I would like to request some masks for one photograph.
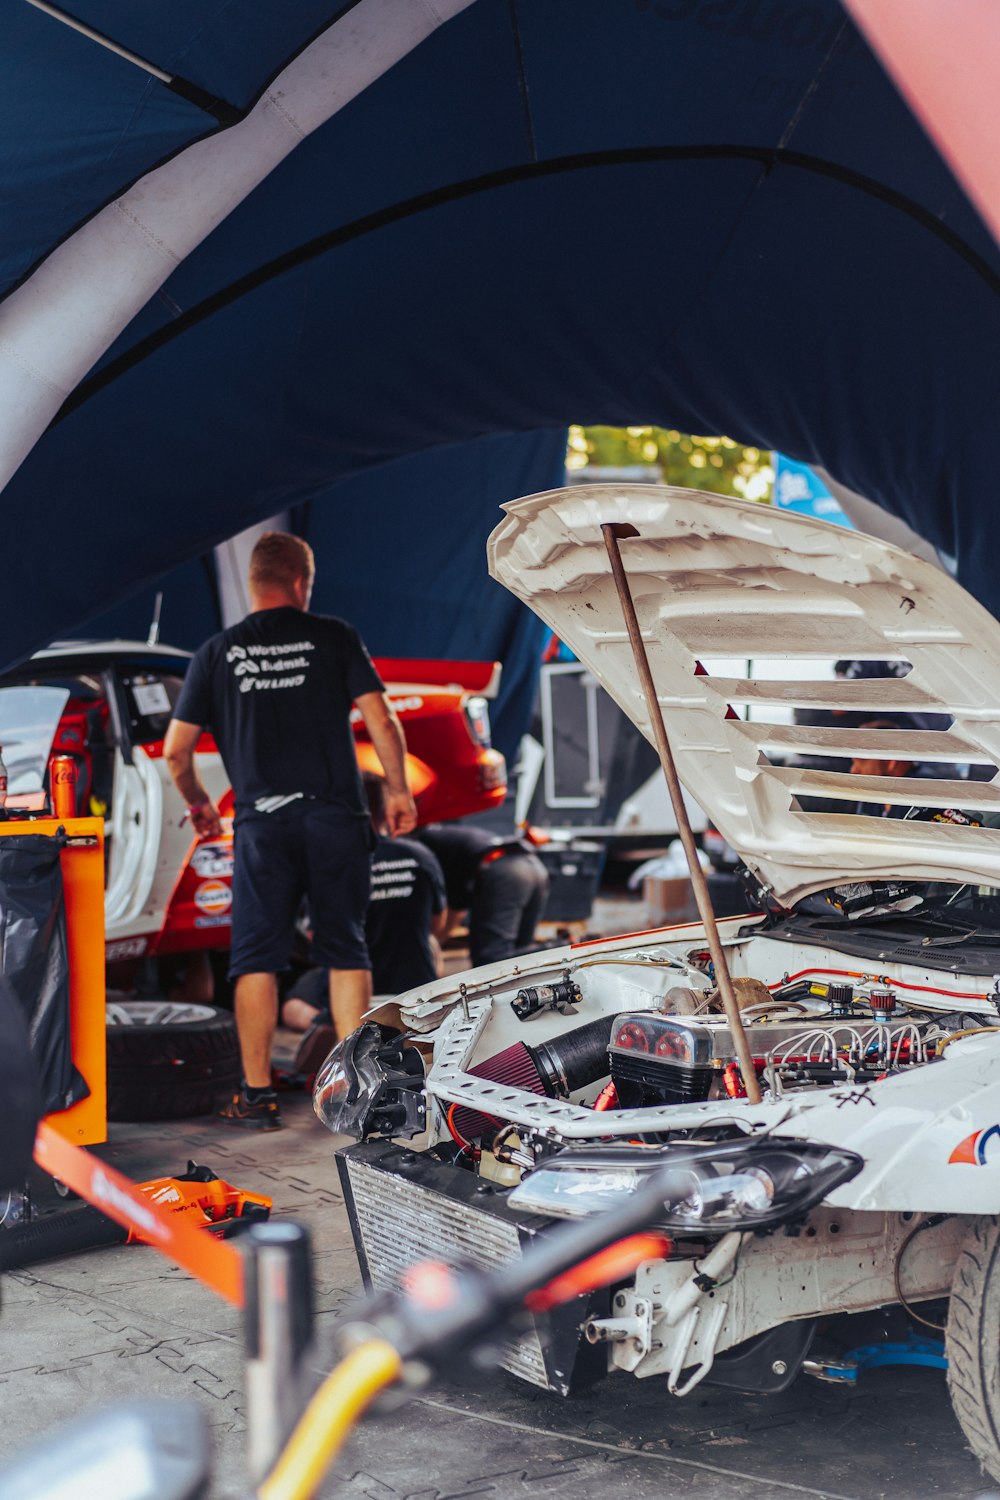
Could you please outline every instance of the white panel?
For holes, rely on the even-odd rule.
[[[769,750],[823,756],[871,753],[872,734],[882,734],[916,759],[1000,766],[1000,624],[939,568],[872,537],[763,505],[669,487],[596,485],[554,491],[512,502],[489,542],[490,572],[536,612],[588,667],[647,738],[653,738],[600,526],[608,522],[630,523],[639,533],[619,544],[680,776],[720,832],[786,904],[845,878],[953,879],[1000,884],[1000,828],[849,815],[856,804],[985,809],[994,821],[1000,808],[1000,784],[941,779],[853,776],[846,771],[783,770],[771,764]],[[726,715],[734,695],[746,702],[817,703],[849,713],[892,698],[946,718],[940,731],[765,730]],[[896,661],[908,668],[904,678],[813,682],[813,668],[778,686],[695,674],[698,661],[738,653],[754,661],[779,656],[804,664],[832,655]],[[846,816],[800,810],[796,795],[840,799]],[[938,749],[923,753],[938,733]]]

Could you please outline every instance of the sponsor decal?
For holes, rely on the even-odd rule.
[[[145,936],[117,940],[110,942],[106,945],[106,961],[111,962],[140,957],[145,953],[148,940]]]
[[[992,1143],[994,1162],[1000,1162],[1000,1149],[996,1144],[1000,1139],[1000,1123],[995,1123],[990,1126],[974,1132],[959,1143],[952,1152],[949,1158],[949,1164],[968,1164],[976,1166],[983,1166],[987,1164],[987,1153]]]
[[[175,1185],[167,1183],[149,1194],[152,1201],[162,1206],[182,1202],[181,1193]]]
[[[207,844],[196,847],[191,862],[193,869],[198,876],[206,879],[210,877],[231,877],[233,872],[233,855],[232,848],[219,844]]]
[[[92,1175],[90,1188],[94,1205],[104,1203],[126,1217],[150,1238],[163,1241],[169,1238],[169,1231],[149,1208],[119,1187],[115,1181],[106,1176],[99,1168]]]
[[[222,915],[199,915],[194,918],[194,925],[196,929],[205,929],[227,927],[231,926],[231,915],[227,913]]]
[[[171,704],[166,688],[162,682],[151,683],[134,685],[132,689],[133,698],[138,712],[144,716],[171,713]]]
[[[393,707],[398,714],[404,714],[418,711],[424,707],[424,698],[414,695],[403,697],[396,697],[389,695]]]
[[[227,649],[226,660],[231,667],[241,695],[254,690],[297,688],[303,684],[310,665],[309,653],[315,650],[314,643],[307,640],[281,644],[241,646],[234,644]],[[287,675],[268,678],[260,674],[282,673]],[[298,674],[290,677],[290,671]]]
[[[230,886],[222,880],[214,879],[206,881],[195,889],[194,900],[200,911],[207,914],[217,915],[228,911],[232,903],[232,891]]]

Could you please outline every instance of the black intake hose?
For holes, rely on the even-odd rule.
[[[565,1096],[597,1080],[609,1072],[608,1051],[615,1016],[603,1016],[596,1020],[552,1038],[545,1042],[527,1048],[536,1066],[549,1096]]]

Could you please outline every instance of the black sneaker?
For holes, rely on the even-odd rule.
[[[268,1093],[251,1102],[247,1098],[245,1093],[242,1089],[233,1095],[230,1101],[218,1111],[216,1118],[231,1124],[250,1129],[273,1130],[282,1128],[282,1120],[277,1100],[273,1093]]]

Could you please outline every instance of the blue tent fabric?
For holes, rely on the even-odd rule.
[[[8,291],[64,237],[149,170],[218,127],[218,120],[132,63],[20,0],[0,0],[2,113],[5,124],[0,151],[0,181],[5,214],[0,222],[0,294]],[[299,0],[291,7],[278,0],[237,8],[231,0],[162,0],[137,6],[129,0],[79,0],[66,12],[160,68],[243,110],[251,105],[268,81],[331,17],[330,0]]]
[[[544,628],[539,619],[484,573],[486,537],[501,518],[499,507],[510,496],[563,485],[566,433],[559,431],[494,437],[402,459],[352,478],[293,513],[290,523],[315,549],[318,566],[312,608],[351,620],[376,656],[502,661],[501,691],[490,709],[494,743],[512,762],[533,708]],[[157,592],[162,592],[161,637],[164,643],[192,650],[222,626],[210,557],[183,563],[102,615],[80,623],[87,637],[145,639],[154,614]],[[451,515],[435,518],[442,496],[447,496]]]
[[[346,481],[331,495],[312,505],[299,528],[314,548],[319,563],[312,607],[346,617],[356,625],[374,655],[503,661],[500,694],[490,709],[494,743],[512,761],[533,708],[544,629],[540,621],[484,572],[486,538],[501,518],[499,506],[513,496],[563,484],[567,433],[560,429],[526,435],[499,436],[407,458]]]
[[[477,0],[304,142],[181,264],[81,387],[6,489],[6,516],[25,556],[45,556],[50,587],[8,577],[0,659],[8,663],[254,521],[294,504],[325,512],[342,545],[345,576],[363,579],[391,619],[414,595],[372,557],[370,529],[382,529],[388,475],[405,460],[420,464],[420,515],[442,552],[420,571],[433,603],[436,572],[448,573],[450,541],[479,515],[471,487],[446,482],[457,449],[502,438],[549,466],[532,442],[573,422],[654,423],[754,442],[816,465],[906,520],[956,562],[960,580],[997,613],[1000,589],[988,546],[1000,376],[1000,255],[971,206],[836,0]],[[26,212],[0,245],[0,286],[8,286],[113,190],[218,123],[81,38],[48,21],[12,0],[0,3],[16,24],[0,70],[12,91],[0,147],[0,189]],[[251,26],[227,4],[77,3],[77,13],[240,108],[324,19],[313,6],[264,5]],[[466,618],[450,637],[455,655],[467,655],[483,620]],[[500,594],[487,592],[481,558],[482,610],[504,634]],[[21,74],[55,79],[40,101]],[[530,464],[514,476],[522,489],[540,488]]]
[[[92,614],[71,629],[70,634],[88,639],[145,641],[156,614],[157,595],[162,594],[160,618],[160,643],[193,652],[207,638],[222,628],[223,623],[213,554],[206,555],[183,563],[99,615]]]

